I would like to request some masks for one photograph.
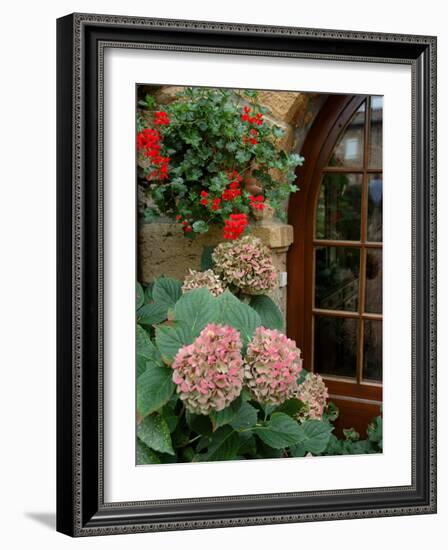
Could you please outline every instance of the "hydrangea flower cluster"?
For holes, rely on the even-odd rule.
[[[296,397],[305,404],[305,408],[300,411],[296,419],[302,422],[309,419],[321,420],[329,395],[328,390],[321,376],[310,372],[307,375],[304,381],[299,385]]]
[[[207,288],[214,297],[218,296],[224,292],[224,287],[218,276],[210,269],[203,272],[199,272],[195,270],[190,269],[188,274],[185,278],[182,287],[182,292],[185,293],[191,290],[202,288]]]
[[[227,325],[208,324],[192,344],[183,346],[178,352],[172,365],[173,371],[173,381],[177,387],[177,392],[188,410],[193,413],[206,415],[213,411],[220,411],[229,405],[241,393],[244,375],[244,368],[241,353],[242,344],[240,338],[239,332]]]
[[[213,253],[213,259],[215,266],[215,270],[226,283],[233,285],[240,289],[244,293],[252,295],[263,294],[276,288],[278,283],[278,272],[273,263],[272,256],[269,250],[262,242],[259,238],[247,235],[233,242],[220,243],[215,249]]]
[[[296,346],[295,342],[279,331],[262,327],[258,327],[253,338],[248,347],[246,358],[245,373],[245,383],[254,399],[263,404],[277,405],[295,396],[298,390],[297,378],[302,368],[301,352]]]

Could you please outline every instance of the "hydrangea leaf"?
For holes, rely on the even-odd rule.
[[[283,413],[273,413],[269,421],[263,426],[254,428],[254,433],[267,445],[275,449],[281,449],[298,443],[304,438],[300,425],[289,416]]]
[[[167,424],[163,418],[159,415],[149,415],[140,424],[137,431],[138,438],[148,447],[153,450],[172,455],[176,455],[172,446],[170,431]]]
[[[148,360],[160,360],[160,355],[156,347],[150,338],[146,330],[140,326],[137,326],[136,331],[136,354],[142,356]]]
[[[276,412],[280,412],[284,413],[293,418],[298,415],[301,410],[304,406],[304,403],[298,399],[293,398],[287,400],[276,409]]]
[[[216,300],[206,288],[199,288],[188,292],[182,296],[176,304],[174,310],[174,317],[176,321],[182,321],[189,324],[192,334],[198,336],[205,326],[210,323],[216,322],[218,315],[218,304]]]
[[[211,420],[214,431],[223,426],[230,423],[235,417],[238,413],[241,407],[241,399],[237,398],[227,407],[220,411],[212,411],[209,416]]]
[[[136,282],[136,309],[138,309],[143,305],[144,301],[144,290],[142,286],[141,286],[139,282]]]
[[[291,446],[289,450],[292,457],[304,457],[307,451],[303,443],[304,442],[300,442],[295,445]]]
[[[271,329],[276,329],[282,331],[284,323],[282,314],[278,306],[274,303],[272,299],[265,295],[258,295],[252,297],[249,304],[260,316],[262,326]]]
[[[175,386],[172,380],[172,371],[169,367],[161,366],[154,364],[148,363],[145,371],[137,378],[137,408],[140,415],[144,417],[159,409],[168,402],[174,391]]]
[[[303,433],[301,440],[307,452],[310,452],[314,455],[320,454],[324,451],[328,444],[332,430],[335,429],[329,423],[318,420],[308,420],[300,425],[301,432]]]
[[[182,295],[181,284],[178,280],[168,277],[162,277],[155,280],[152,292],[152,296],[156,304],[165,306],[167,309],[173,307]]]
[[[167,308],[164,304],[156,303],[150,303],[142,306],[137,312],[137,323],[144,326],[152,326],[159,323],[164,322],[167,318]]]
[[[236,414],[230,423],[231,427],[238,431],[238,430],[250,428],[256,425],[257,419],[257,409],[248,402],[244,401]]]
[[[190,324],[187,322],[180,321],[170,325],[161,325],[156,328],[156,336],[155,338],[157,347],[163,358],[168,361],[172,361],[177,353],[180,347],[191,343],[194,339]]]
[[[236,458],[239,448],[239,438],[238,433],[233,430],[230,426],[226,425],[215,432],[211,437],[207,452],[205,454],[199,455],[198,460],[201,461],[207,461],[230,460]]]
[[[138,465],[151,464],[160,464],[160,459],[156,453],[141,441],[142,440],[137,439],[137,443],[136,462]]]
[[[257,312],[252,308],[235,297],[230,291],[227,290],[216,299],[219,305],[219,321],[220,323],[229,325],[239,331],[243,342],[247,344],[252,338],[256,328],[261,325],[261,319]]]

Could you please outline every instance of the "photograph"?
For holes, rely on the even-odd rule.
[[[135,94],[137,217],[136,240],[136,465],[355,455],[382,453],[383,248],[383,95],[348,95],[307,91],[260,90],[137,83]]]

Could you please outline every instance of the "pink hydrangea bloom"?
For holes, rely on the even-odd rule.
[[[242,290],[244,293],[252,295],[263,294],[277,288],[278,284],[278,272],[273,263],[272,255],[268,247],[265,246],[259,238],[248,235],[237,240],[219,244],[215,249],[213,253],[214,269],[225,283],[233,285]]]
[[[295,395],[298,389],[297,378],[302,368],[301,352],[296,346],[295,342],[277,330],[273,330],[262,327],[258,327],[253,338],[248,347],[246,359],[245,374],[245,382],[254,399],[263,404],[280,404]]]
[[[300,411],[297,419],[300,421],[311,419],[321,420],[329,395],[328,390],[321,376],[310,372],[307,375],[304,381],[299,385],[296,397],[305,404],[305,408]]]
[[[208,324],[192,344],[183,346],[178,352],[173,363],[173,380],[177,387],[177,392],[188,410],[193,413],[206,415],[213,411],[219,411],[227,407],[241,393],[244,375],[244,368],[241,353],[242,345],[239,332],[227,325]]]
[[[224,288],[218,276],[211,269],[201,272],[190,269],[188,274],[185,278],[182,287],[182,292],[184,293],[199,288],[207,288],[212,295],[216,297],[224,292]]]

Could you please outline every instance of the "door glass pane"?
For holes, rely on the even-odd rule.
[[[370,174],[368,182],[368,205],[367,240],[373,242],[382,241],[382,217],[383,195],[383,183],[381,174]]]
[[[368,249],[366,259],[366,282],[365,305],[365,312],[370,313],[382,313],[382,251],[380,250]]]
[[[383,96],[372,96],[371,101],[370,120],[370,132],[369,155],[369,160],[368,164],[369,168],[382,168],[382,133],[383,111]]]
[[[355,167],[363,167],[364,137],[365,113],[365,103],[363,103],[357,111],[336,144],[329,163],[330,166]]]
[[[359,249],[346,247],[316,247],[315,292],[315,307],[323,309],[330,309],[355,311],[358,307],[359,271],[360,253]]]
[[[345,240],[360,240],[361,193],[362,189],[362,174],[335,174],[326,174],[322,179],[317,207],[316,220],[316,239],[322,239]]]
[[[376,381],[382,381],[382,322],[378,321],[366,320],[364,326],[364,355],[363,378]]]
[[[358,320],[349,318],[320,317],[316,316],[314,319],[314,361],[315,371],[323,374],[327,374],[345,376],[355,378],[356,374],[357,349],[358,329]]]

